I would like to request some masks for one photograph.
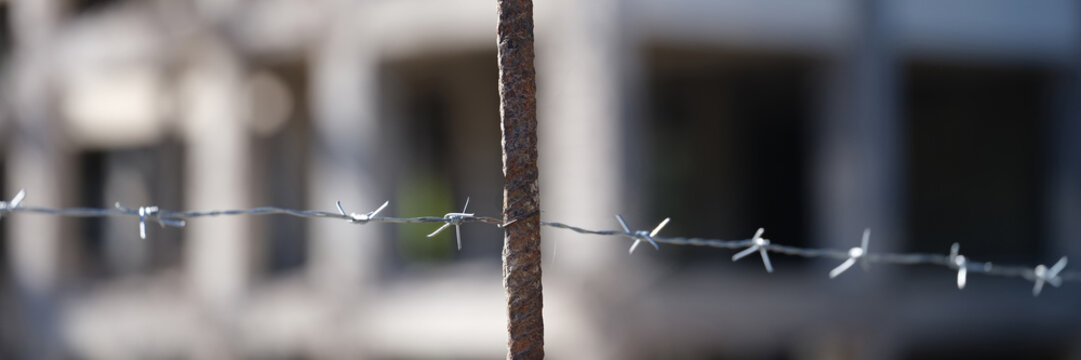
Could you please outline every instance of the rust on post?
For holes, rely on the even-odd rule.
[[[506,222],[503,253],[503,280],[508,302],[508,359],[540,359],[544,357],[543,340],[540,228],[537,153],[536,87],[534,64],[533,7],[532,0],[498,0],[498,49],[500,108],[503,152],[504,194],[503,218]]]

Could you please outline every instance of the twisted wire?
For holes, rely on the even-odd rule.
[[[155,207],[128,208],[118,205],[114,208],[93,208],[89,207],[53,208],[20,205],[25,194],[21,192],[12,202],[0,201],[0,217],[14,213],[24,213],[68,217],[106,217],[129,216],[139,218],[141,224],[147,221],[157,222],[162,226],[183,227],[186,220],[207,217],[258,215],[286,215],[304,218],[345,220],[356,224],[375,223],[412,224],[425,223],[480,223],[502,227],[514,222],[492,217],[455,213],[442,216],[398,217],[374,215],[382,208],[367,214],[347,214],[339,208],[338,212],[315,210],[302,210],[270,206],[242,209],[199,211],[181,211],[159,210]],[[658,243],[679,246],[700,246],[734,250],[760,246],[765,252],[808,258],[820,258],[900,265],[925,265],[945,267],[956,271],[963,267],[967,272],[995,276],[1018,278],[1035,282],[1081,282],[1081,272],[1071,271],[1061,271],[1065,264],[1065,257],[1057,272],[1048,276],[1046,267],[1041,273],[1038,268],[1015,265],[1002,265],[966,260],[959,266],[955,257],[947,254],[915,253],[870,253],[854,255],[852,250],[808,248],[769,243],[755,245],[755,239],[731,240],[691,237],[667,237],[653,236],[649,238]],[[588,235],[624,237],[633,240],[643,240],[643,231],[595,230],[553,221],[541,221],[541,226]]]

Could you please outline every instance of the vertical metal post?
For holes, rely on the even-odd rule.
[[[532,0],[498,0],[498,46],[500,109],[503,153],[504,193],[503,217],[506,222],[503,255],[503,276],[508,304],[508,359],[540,359],[544,357],[543,336],[541,266],[541,252],[537,155],[536,85],[534,63],[533,9]]]

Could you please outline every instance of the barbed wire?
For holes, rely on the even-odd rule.
[[[865,230],[859,246],[847,250],[806,248],[776,244],[762,236],[766,230],[760,227],[750,239],[738,240],[657,236],[670,219],[666,218],[650,231],[631,229],[620,214],[615,218],[624,230],[594,230],[552,221],[540,221],[542,226],[590,235],[626,237],[634,241],[629,250],[632,254],[641,242],[647,242],[659,251],[661,244],[684,246],[701,246],[735,250],[743,249],[731,257],[734,262],[758,251],[767,272],[772,273],[774,269],[769,257],[769,252],[807,258],[830,258],[844,261],[828,273],[831,279],[839,276],[857,263],[866,269],[872,263],[942,266],[957,271],[957,284],[959,289],[965,288],[968,273],[1019,278],[1033,282],[1033,294],[1038,297],[1046,283],[1058,288],[1064,282],[1081,282],[1081,272],[1063,271],[1067,264],[1067,257],[1063,256],[1051,267],[1042,264],[1032,267],[1009,265],[995,265],[990,262],[973,261],[960,254],[959,243],[953,243],[948,254],[912,253],[872,253],[869,249],[871,229]],[[347,213],[340,202],[336,202],[337,212],[314,210],[300,210],[277,207],[262,207],[243,209],[200,211],[173,211],[160,209],[156,206],[125,207],[118,202],[114,208],[52,208],[23,206],[27,193],[21,189],[10,201],[0,201],[0,218],[9,213],[26,213],[70,217],[95,217],[128,216],[138,217],[140,238],[146,239],[146,222],[156,222],[162,227],[184,227],[188,219],[207,217],[251,215],[287,215],[305,218],[318,218],[344,220],[356,224],[379,223],[411,224],[424,223],[443,223],[427,237],[434,236],[451,226],[455,227],[458,249],[462,249],[460,225],[468,223],[482,223],[502,228],[513,223],[518,219],[506,220],[467,213],[468,197],[462,211],[447,213],[442,216],[402,217],[378,216],[389,204],[389,200],[368,213]]]

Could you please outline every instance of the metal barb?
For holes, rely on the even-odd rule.
[[[1038,296],[1047,282],[1056,287],[1067,282],[1081,282],[1081,272],[1065,270],[1066,262],[1065,256],[1052,266],[1040,265],[1036,267],[994,264],[988,261],[977,262],[959,254],[959,244],[953,244],[949,255],[914,253],[883,253],[869,254],[868,249],[870,231],[866,230],[860,246],[846,251],[796,247],[773,243],[761,237],[763,229],[751,240],[728,240],[701,238],[657,237],[658,233],[671,219],[666,219],[649,232],[631,230],[621,215],[616,215],[623,230],[593,230],[551,221],[540,221],[541,226],[593,235],[631,237],[635,242],[630,251],[646,240],[657,249],[659,243],[688,246],[701,246],[739,250],[732,260],[738,260],[758,251],[767,270],[772,272],[772,265],[768,257],[769,252],[811,258],[835,258],[845,261],[830,272],[830,277],[834,278],[858,263],[865,266],[870,263],[884,263],[900,265],[926,265],[941,266],[957,271],[958,289],[966,286],[967,274],[973,272],[995,276],[1020,278],[1034,282],[1033,294]],[[186,218],[279,214],[307,218],[330,218],[358,223],[371,222],[404,224],[413,223],[442,223],[441,227],[428,236],[434,236],[452,225],[456,227],[456,241],[461,248],[460,225],[466,222],[479,222],[504,228],[515,221],[466,213],[470,199],[468,197],[462,212],[445,214],[441,217],[421,217],[401,218],[376,215],[390,206],[388,201],[367,214],[348,214],[338,201],[337,212],[292,209],[275,207],[203,211],[170,211],[151,206],[128,209],[116,203],[116,208],[43,208],[23,205],[27,192],[21,189],[10,201],[0,201],[0,215],[17,212],[69,217],[87,217],[138,216],[140,223],[140,237],[146,239],[146,221],[155,221],[162,226],[184,227]]]
[[[354,223],[365,224],[369,222],[380,212],[386,208],[389,204],[389,199],[380,206],[374,210],[370,212],[364,214],[352,213],[347,214],[342,206],[340,201],[336,201],[336,206],[341,216],[349,218],[348,221],[350,223]]]
[[[768,273],[773,273],[773,268],[768,255],[767,247],[770,245],[770,241],[761,237],[764,232],[764,228],[759,228],[751,240],[751,246],[744,250],[732,256],[732,261],[734,262],[756,251],[760,253],[764,266]]]
[[[8,204],[8,209],[13,209],[18,208],[23,201],[26,197],[26,193],[25,189],[20,189],[17,193]]]
[[[146,239],[146,222],[148,218],[158,223],[163,228],[167,226],[178,227],[182,227],[186,226],[186,222],[181,219],[162,216],[162,211],[156,206],[143,206],[133,209],[124,207],[120,202],[115,202],[114,207],[126,214],[136,214],[139,218],[139,233],[141,239]]]
[[[659,246],[654,238],[667,224],[670,220],[670,218],[666,218],[651,231],[648,232],[644,230],[632,231],[624,219],[620,214],[616,214],[616,218],[626,232],[626,235],[629,236],[635,240],[629,250],[629,254],[632,254],[641,242],[643,240],[647,241],[657,250],[659,250]]]
[[[958,269],[957,278],[957,283],[958,289],[962,289],[965,287],[967,279],[967,260],[964,256],[959,254],[959,243],[952,243],[949,259],[950,265]]]
[[[447,213],[443,217],[446,223],[427,236],[427,237],[431,238],[450,226],[455,226],[457,245],[459,252],[462,247],[460,231],[460,226],[465,218],[469,218],[474,217],[475,213],[466,213],[470,199],[468,196],[462,211],[457,213]]]
[[[1045,265],[1041,264],[1036,266],[1033,272],[1034,281],[1033,296],[1039,296],[1045,282],[1050,284],[1055,287],[1061,287],[1062,279],[1058,274],[1064,269],[1067,264],[1067,257],[1063,256],[1058,262],[1049,269]]]
[[[159,210],[157,206],[144,206],[138,208],[138,213],[140,220],[139,226],[140,234],[140,239],[146,239],[146,232],[145,221],[147,216],[156,216]]]
[[[21,203],[25,199],[26,195],[25,189],[20,189],[10,202],[0,201],[0,218],[3,218],[3,213],[12,211],[18,208]]]
[[[870,230],[869,228],[864,230],[863,236],[861,242],[861,246],[851,248],[848,252],[848,259],[834,269],[830,271],[829,276],[832,279],[836,277],[850,268],[858,261],[860,261],[864,264],[866,264],[866,256],[868,252]]]

